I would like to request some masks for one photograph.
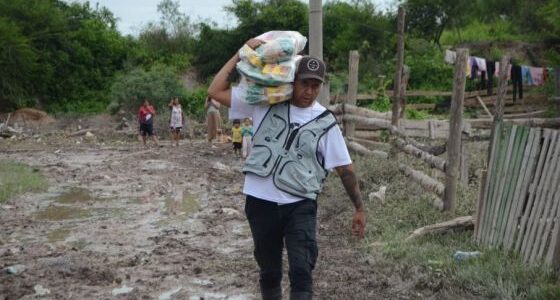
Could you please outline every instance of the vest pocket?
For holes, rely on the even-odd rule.
[[[244,165],[243,170],[244,171],[250,172],[260,176],[269,176],[275,162],[272,158],[272,150],[268,147],[264,145],[253,145],[253,147],[250,154],[247,158]]]
[[[279,188],[286,187],[300,193],[306,194],[311,193],[318,193],[320,190],[320,184],[317,179],[316,175],[310,170],[300,163],[294,160],[290,160],[283,164],[275,176],[276,181],[280,185]]]

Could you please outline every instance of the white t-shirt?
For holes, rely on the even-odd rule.
[[[334,125],[319,141],[318,150],[319,154],[324,160],[324,166],[327,170],[331,170],[336,167],[351,164],[352,162],[339,127]],[[258,198],[282,204],[293,203],[304,199],[279,190],[274,184],[271,176],[265,177],[261,177],[251,173],[247,173],[245,177],[245,181],[243,193]],[[243,88],[239,87],[233,87],[231,93],[231,107],[229,113],[230,119],[242,119],[246,117],[252,117],[253,121],[253,127],[256,133],[260,124],[269,108],[269,105],[249,105],[242,101]],[[315,101],[312,106],[305,108],[299,108],[290,104],[290,122],[302,125],[316,117],[327,109]]]

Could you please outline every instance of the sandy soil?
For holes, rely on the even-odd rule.
[[[32,136],[21,141],[0,141],[1,158],[27,163],[48,178],[49,187],[46,192],[25,194],[2,204],[0,210],[0,268],[20,264],[26,265],[26,270],[18,275],[0,274],[0,299],[113,299],[257,299],[258,270],[252,255],[252,241],[243,210],[241,160],[231,156],[229,144],[218,144],[212,147],[202,140],[184,140],[177,149],[164,142],[164,147],[146,149],[133,140],[121,141],[110,139],[71,137],[51,133],[47,136]],[[356,241],[350,235],[351,206],[349,200],[340,198],[341,183],[331,178],[325,193],[319,200],[319,224],[318,233],[320,254],[315,274],[316,299],[394,299],[457,298],[442,289],[441,283],[430,282],[419,270],[404,269],[396,265],[383,265],[380,254],[366,244],[373,241]],[[37,295],[37,284],[50,291],[43,298]],[[123,287],[133,288],[126,293],[115,295]],[[284,287],[286,295],[289,289],[285,274]]]

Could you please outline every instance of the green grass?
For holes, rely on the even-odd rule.
[[[456,30],[445,30],[442,35],[440,41],[444,45],[456,45],[464,42],[499,41],[530,41],[528,35],[516,34],[517,31],[514,27],[511,22],[504,20],[498,20],[493,23],[484,23],[477,21],[475,21],[465,26],[459,30],[459,34]]]
[[[412,109],[405,108],[405,113],[406,119],[413,120],[424,120],[432,118],[432,115],[428,112],[424,110],[420,110]]]
[[[0,160],[0,204],[20,194],[31,191],[41,191],[46,189],[47,183],[46,179],[34,169],[24,164],[17,162],[5,160]]]
[[[411,242],[403,241],[416,228],[452,219],[458,216],[473,215],[478,199],[478,184],[472,184],[467,187],[460,187],[455,213],[439,212],[432,205],[433,197],[399,173],[396,163],[393,161],[355,157],[354,163],[358,171],[364,196],[384,185],[387,186],[385,205],[377,200],[366,202],[369,214],[366,244],[377,242],[385,243],[382,248],[372,246],[366,247],[366,252],[375,256],[380,256],[378,268],[388,264],[401,266],[405,269],[417,268],[428,277],[428,282],[441,282],[448,289],[469,294],[500,299],[560,299],[560,282],[556,273],[550,269],[538,266],[527,266],[515,255],[499,249],[490,249],[477,245],[472,238],[472,231],[426,236]],[[481,258],[460,262],[453,261],[452,255],[456,250],[467,251],[480,251],[484,254]],[[417,160],[410,159],[401,154],[401,160],[430,174]]]

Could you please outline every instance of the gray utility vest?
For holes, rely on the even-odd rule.
[[[297,128],[290,128],[289,103],[287,101],[270,107],[253,138],[253,147],[243,167],[243,172],[249,172],[262,177],[273,176],[273,182],[278,189],[293,195],[315,200],[320,192],[324,180],[328,173],[323,166],[323,162],[318,159],[318,144],[320,139],[331,128],[337,124],[336,119],[332,113],[327,110],[315,118]]]

